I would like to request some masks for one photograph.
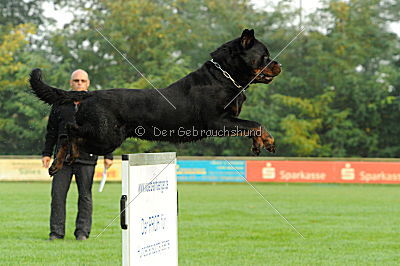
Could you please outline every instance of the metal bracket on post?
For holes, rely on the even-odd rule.
[[[122,195],[121,197],[120,204],[120,224],[122,229],[126,230],[128,227],[126,221],[126,207],[127,197],[126,195]]]

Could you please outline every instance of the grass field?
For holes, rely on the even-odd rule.
[[[180,265],[279,265],[349,265],[400,264],[400,186],[368,185],[268,184],[254,184],[257,188],[307,239],[302,238],[260,198],[248,184],[179,184],[179,259]],[[44,265],[117,265],[121,263],[121,232],[118,218],[98,239],[94,238],[119,213],[120,183],[108,183],[102,193],[97,193],[98,183],[94,185],[94,212],[92,233],[89,241],[79,242],[74,239],[73,234],[77,203],[77,194],[76,185],[72,184],[68,199],[66,240],[47,242],[50,206],[50,183],[42,183],[2,182],[0,186],[0,264],[11,265],[15,264]]]

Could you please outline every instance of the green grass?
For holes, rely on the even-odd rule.
[[[180,213],[179,218],[179,265],[353,265],[400,264],[400,197],[399,186],[370,185],[255,184],[258,190],[307,238],[301,238],[248,184],[179,184]],[[0,186],[0,264],[60,265],[117,265],[121,263],[121,232],[118,219],[97,239],[93,238],[119,213],[120,183],[108,183],[102,193],[97,193],[98,183],[94,187],[94,212],[92,233],[89,241],[79,242],[74,239],[73,235],[77,204],[76,184],[71,185],[68,201],[66,239],[62,241],[47,242],[50,207],[50,183],[42,183],[2,182]]]

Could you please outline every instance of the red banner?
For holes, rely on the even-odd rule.
[[[367,162],[345,161],[247,161],[247,168],[246,172],[247,180],[251,182],[306,182],[329,183],[400,183],[400,162]]]

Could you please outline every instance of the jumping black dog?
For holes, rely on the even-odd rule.
[[[133,137],[148,140],[176,142],[188,142],[198,140],[210,136],[246,136],[253,139],[252,151],[258,156],[263,147],[271,152],[275,152],[274,139],[259,123],[238,118],[241,111],[241,107],[246,98],[243,92],[245,86],[249,83],[270,83],[281,71],[280,63],[271,60],[269,52],[266,46],[254,37],[254,31],[245,29],[240,37],[224,44],[211,54],[211,60],[204,63],[200,68],[165,88],[159,89],[113,89],[88,92],[66,91],[51,87],[43,82],[40,69],[34,69],[30,75],[31,88],[38,98],[51,105],[58,105],[69,102],[79,103],[75,116],[76,123],[67,125],[68,133],[68,139],[59,150],[55,161],[49,170],[51,176],[61,168],[68,150],[72,150],[71,159],[76,158],[79,154],[79,150],[98,155],[102,155],[112,152],[121,145],[126,138]]]

